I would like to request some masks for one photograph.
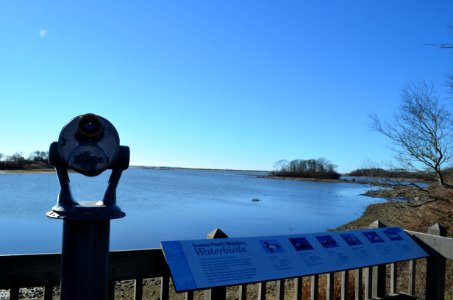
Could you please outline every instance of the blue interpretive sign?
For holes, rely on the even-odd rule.
[[[272,280],[365,267],[379,264],[395,262],[427,257],[427,253],[399,227],[383,228],[280,236],[200,240],[166,241],[162,242],[162,248],[170,269],[175,288],[178,292],[191,290]]]

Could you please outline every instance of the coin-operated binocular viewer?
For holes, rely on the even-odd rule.
[[[108,120],[94,114],[85,114],[76,117],[63,127],[58,140],[50,145],[49,154],[49,162],[56,170],[60,186],[57,204],[46,215],[51,218],[63,219],[63,233],[61,271],[61,299],[92,299],[107,299],[109,262],[109,242],[110,220],[124,217],[125,213],[116,205],[116,191],[122,172],[129,167],[129,147],[120,145],[119,136],[115,128]],[[78,202],[73,199],[70,188],[68,170],[73,170],[86,176],[96,176],[108,169],[112,170],[103,199],[91,202]]]

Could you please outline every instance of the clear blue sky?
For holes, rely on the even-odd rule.
[[[92,112],[107,118],[116,126],[123,144],[131,147],[131,165],[141,165],[271,170],[275,161],[324,157],[338,165],[338,171],[345,172],[364,166],[368,160],[379,163],[393,161],[387,140],[371,130],[368,115],[374,112],[385,118],[397,110],[401,88],[405,83],[423,80],[433,84],[445,100],[449,95],[445,83],[446,75],[453,73],[453,51],[441,50],[426,44],[453,41],[453,30],[447,27],[453,23],[453,1],[388,0],[298,1],[57,1],[0,1],[0,153],[9,154],[22,151],[25,156],[35,150],[46,150],[68,120],[77,115]]]

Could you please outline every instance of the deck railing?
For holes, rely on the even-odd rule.
[[[256,284],[256,298],[260,300],[272,298],[277,299],[319,299],[321,296],[326,299],[439,299],[444,299],[446,260],[453,260],[453,239],[445,237],[445,232],[437,223],[426,233],[407,231],[430,255],[427,259],[374,266],[353,270],[346,270],[334,273],[322,274],[273,282],[263,282]],[[9,291],[9,299],[20,299],[20,288],[31,287],[44,287],[43,299],[47,300],[54,299],[53,288],[59,285],[60,275],[60,254],[27,254],[0,256],[0,290]],[[170,299],[173,294],[170,279],[170,273],[161,249],[143,249],[139,250],[115,251],[110,252],[109,299],[115,299],[115,282],[129,280],[134,280],[134,299],[143,299],[144,278],[160,278],[160,294],[158,298],[162,300]],[[225,299],[226,295],[226,288],[222,287],[203,291],[203,298],[216,300]],[[247,284],[234,288],[236,294],[232,299],[252,299],[247,293]],[[178,299],[194,299],[194,292],[187,292],[182,296],[178,294]],[[423,285],[417,275],[421,273],[426,274]],[[422,294],[415,298],[416,290],[421,286]],[[271,297],[267,288],[271,284],[274,288]],[[373,227],[381,226],[380,222],[374,222]],[[402,269],[402,265],[406,266],[406,270]],[[290,288],[292,293],[287,295]],[[202,296],[195,294],[198,298]],[[400,280],[405,279],[405,283]]]

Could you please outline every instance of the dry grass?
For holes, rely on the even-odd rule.
[[[147,279],[144,283],[144,299],[160,299],[160,279]],[[115,300],[127,300],[132,299],[133,291],[133,281],[129,281],[125,282],[122,282],[116,286],[115,293]],[[285,289],[284,287],[285,299],[294,299],[295,289],[295,279],[286,279],[284,281]],[[319,299],[326,299],[327,274],[319,275],[318,294]],[[277,281],[271,281],[266,283],[266,299],[276,299],[277,291]],[[311,283],[311,277],[304,277],[302,284],[302,299],[310,299]],[[249,284],[247,287],[247,299],[258,299],[258,284]],[[341,273],[335,273],[335,280],[334,299],[341,299],[340,288]],[[234,300],[239,298],[239,287],[237,286],[227,288],[227,300]],[[169,299],[180,300],[185,300],[185,293],[176,293],[171,285]],[[349,281],[349,295],[354,295],[354,273],[350,270]],[[205,299],[202,291],[194,292],[194,299],[199,300]]]
[[[453,190],[444,189],[434,185],[428,189],[428,193],[414,187],[398,187],[388,190],[382,190],[374,193],[375,196],[382,196],[388,198],[389,202],[371,205],[366,210],[362,217],[339,228],[339,230],[365,228],[375,220],[379,220],[388,226],[398,226],[412,231],[427,232],[432,225],[438,223],[445,227],[449,237],[453,237]],[[424,294],[426,262],[422,260],[418,262],[416,278],[416,295],[420,296]],[[451,262],[447,262],[446,275],[446,299],[453,299],[453,270]],[[400,274],[399,282],[400,290],[407,291],[407,266],[401,263],[398,270]],[[407,201],[400,201],[403,196]]]

